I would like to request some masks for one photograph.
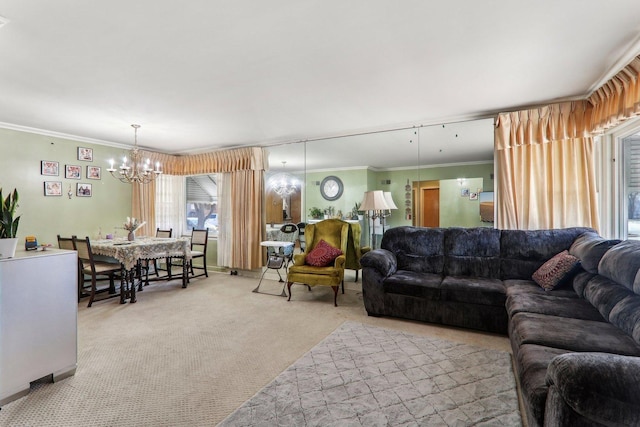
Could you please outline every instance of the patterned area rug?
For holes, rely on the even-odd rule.
[[[353,322],[346,322],[224,420],[219,426],[417,426],[522,425],[510,353],[497,351],[375,327]]]

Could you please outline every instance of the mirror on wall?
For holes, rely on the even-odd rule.
[[[273,146],[269,148],[269,160],[270,168],[265,177],[267,223],[306,222],[328,217],[356,218],[358,213],[356,204],[362,202],[365,191],[380,190],[389,194],[397,208],[372,222],[361,217],[364,244],[368,243],[371,236],[381,235],[385,229],[401,225],[436,226],[492,226],[492,223],[482,222],[480,216],[480,201],[483,192],[493,192],[493,119],[473,121],[379,132]],[[296,181],[295,190],[282,196],[276,188],[287,188],[284,184],[275,186],[269,180],[282,172]]]

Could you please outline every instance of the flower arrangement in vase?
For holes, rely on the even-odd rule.
[[[135,231],[146,224],[146,220],[140,223],[137,218],[131,217],[127,217],[127,221],[123,224],[124,229],[128,231],[128,240],[131,241],[135,240]]]

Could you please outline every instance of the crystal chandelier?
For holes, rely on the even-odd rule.
[[[289,196],[293,194],[297,191],[297,180],[287,173],[282,172],[275,175],[270,179],[270,186],[273,191],[278,195],[284,198]],[[283,170],[286,166],[286,161],[283,161]]]
[[[129,155],[130,159],[125,156],[122,163],[117,170],[114,167],[114,161],[110,159],[110,168],[106,170],[115,178],[124,183],[139,183],[146,184],[156,179],[162,172],[160,169],[160,163],[156,161],[155,169],[152,168],[150,160],[142,161],[137,144],[137,131],[141,126],[137,124],[130,125],[134,128],[134,147],[130,151]]]

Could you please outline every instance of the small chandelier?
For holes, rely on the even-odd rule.
[[[160,169],[160,163],[156,162],[154,170],[151,166],[150,158],[142,162],[137,143],[137,131],[141,126],[137,124],[130,125],[134,128],[134,147],[130,151],[130,160],[125,156],[122,163],[117,170],[114,167],[114,161],[110,159],[110,168],[106,170],[115,178],[124,183],[137,183],[146,184],[156,179],[162,172]]]
[[[287,173],[278,173],[269,179],[271,189],[278,195],[284,198],[289,196],[293,194],[297,191],[297,180]],[[283,169],[286,167],[286,161],[282,161]]]

